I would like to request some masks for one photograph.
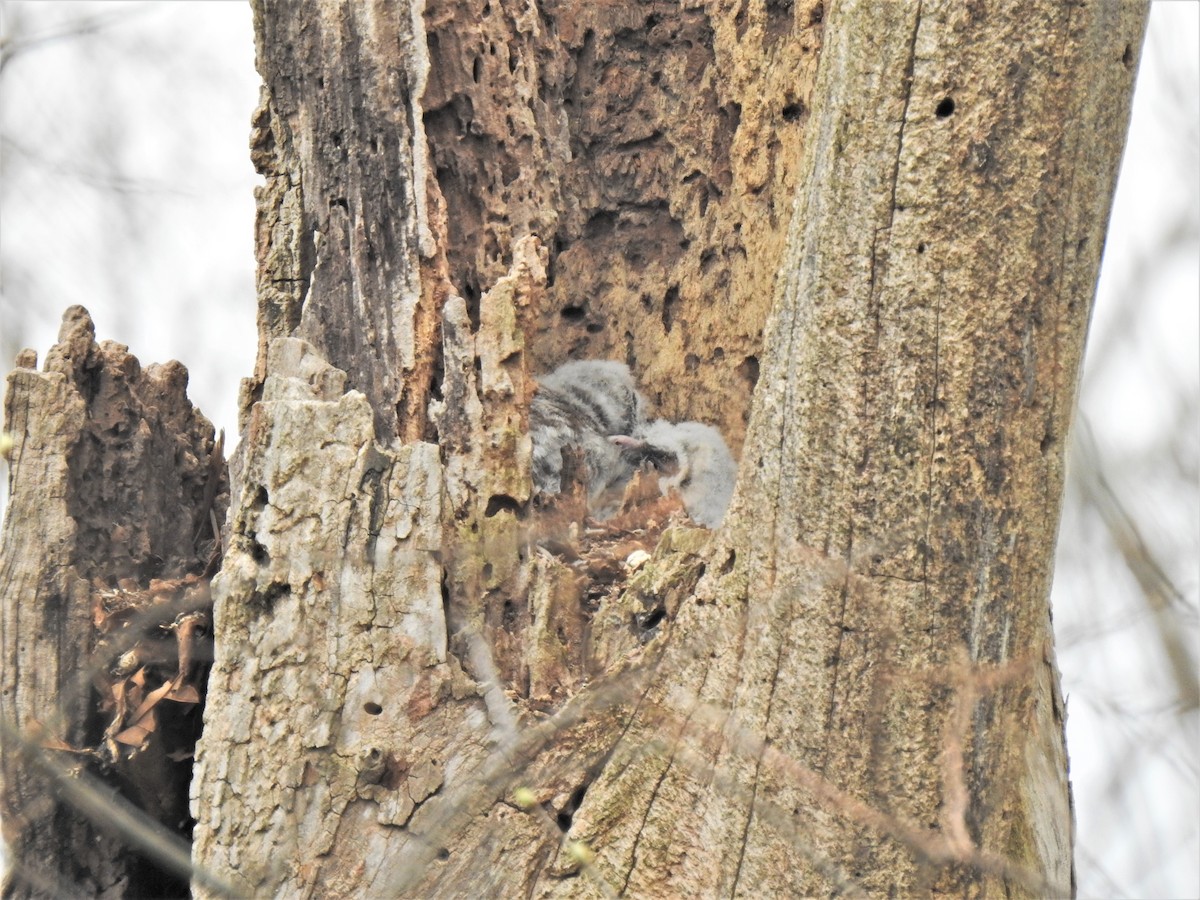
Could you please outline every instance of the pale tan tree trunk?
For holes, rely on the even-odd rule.
[[[213,583],[216,653],[192,786],[193,858],[211,880],[192,885],[203,896],[219,881],[251,896],[802,896],[826,894],[1068,894],[1073,890],[1070,799],[1048,601],[1066,438],[1146,10],[1131,3],[521,3],[501,1],[258,3],[254,15],[264,87],[251,147],[259,172],[259,361],[245,386],[222,568]],[[718,423],[742,458],[738,491],[722,530],[637,528],[609,543],[564,526],[531,498],[526,411],[535,376],[571,356],[627,361],[660,416]],[[639,543],[654,556],[634,572],[620,562]]]
[[[265,92],[258,148],[269,186],[262,196],[264,293],[288,289],[292,321],[267,320],[237,483],[231,550],[217,585],[219,658],[197,777],[198,860],[255,892],[576,893],[582,857],[589,890],[645,895],[984,890],[1071,891],[1070,802],[1047,600],[1067,429],[1144,15],[1140,6],[849,3],[821,6],[430,4],[423,17],[380,6],[319,5],[303,22],[270,3],[257,8]],[[715,542],[660,552],[623,599],[609,597],[589,616],[562,565],[524,543],[529,491],[522,421],[531,372],[571,355],[624,357],[666,416],[715,419],[741,444],[740,412],[758,378],[736,506]],[[650,607],[704,570],[699,584],[665,601],[670,623],[643,649],[624,610]],[[769,296],[776,298],[758,379],[759,329]]]

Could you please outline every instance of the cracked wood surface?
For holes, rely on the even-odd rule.
[[[97,806],[102,808],[112,792],[148,814],[181,846],[188,836],[187,785],[199,709],[181,703],[136,750],[102,739],[112,717],[109,674],[146,633],[164,633],[149,607],[126,619],[120,633],[102,633],[103,595],[128,597],[185,576],[200,581],[213,553],[212,523],[223,518],[228,497],[224,461],[211,424],[187,401],[187,370],[177,362],[142,366],[125,346],[113,341],[96,342],[93,322],[82,306],[66,309],[59,335],[39,372],[34,351],[23,351],[7,381],[4,428],[15,440],[9,462],[9,494],[0,553],[0,636],[0,704],[4,750],[0,774],[0,803],[9,858],[4,885],[5,897],[97,896],[177,896],[187,891],[187,878],[165,871],[138,853],[111,826],[118,815],[96,817],[68,800],[45,770],[57,771],[81,792],[99,790]],[[180,608],[165,600],[156,609],[168,625]],[[141,671],[148,678],[163,674],[151,661]]]
[[[700,760],[683,766],[639,752],[662,726],[654,714],[635,722],[613,757],[636,759],[590,789],[641,798],[648,808],[611,826],[575,825],[579,834],[615,850],[601,859],[634,896],[705,884],[721,895],[812,895],[830,889],[912,893],[1068,893],[1071,889],[1071,812],[1048,600],[1065,449],[1091,299],[1125,127],[1145,9],[1129,4],[1030,4],[998,6],[923,2],[911,4],[841,3],[830,12],[793,226],[733,509],[713,558],[734,560],[723,578],[710,570],[676,624],[671,684],[656,699],[690,726],[699,713],[717,715],[717,727],[694,727],[671,745],[699,744]],[[978,701],[957,729],[951,708],[965,691]],[[728,794],[704,789],[725,772],[739,788]],[[810,774],[839,790],[818,792]]]
[[[252,895],[804,895],[836,892],[987,893],[1070,890],[1070,808],[1047,600],[1067,430],[1145,11],[1125,4],[654,3],[639,7],[504,3],[320,3],[301,21],[289,5],[262,0],[254,7],[264,88],[252,149],[268,184],[259,192],[260,358],[245,392],[225,566],[215,583],[217,656],[193,794],[196,860]],[[717,420],[742,448],[742,481],[723,532],[665,540],[625,594],[589,611],[562,563],[532,555],[525,409],[533,375],[572,354],[625,358],[662,414]],[[662,624],[649,634],[635,627],[644,610]]]

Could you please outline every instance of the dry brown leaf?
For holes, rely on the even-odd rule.
[[[201,698],[197,689],[192,684],[185,684],[180,687],[171,691],[166,695],[165,699],[180,703],[195,704],[199,702]]]
[[[127,697],[127,685],[125,681],[117,681],[111,685],[111,693],[112,701],[117,712],[118,719],[124,715],[126,709]]]
[[[144,719],[139,723],[123,730],[116,735],[114,740],[125,745],[142,748],[150,736],[157,728],[156,717],[151,710]]]
[[[105,609],[101,594],[93,594],[90,601],[91,615],[94,627],[98,630],[103,630],[107,617],[107,613]]]
[[[26,729],[29,738],[43,748],[79,752],[74,747],[51,734],[49,730],[41,721],[30,717]]]
[[[132,720],[135,725],[140,723],[142,719],[150,712],[157,703],[173,690],[175,686],[174,679],[167,681],[160,687],[148,694],[138,707],[133,716]]]

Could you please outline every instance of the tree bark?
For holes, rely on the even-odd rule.
[[[177,362],[142,368],[124,345],[95,341],[93,324],[83,307],[72,307],[40,373],[33,351],[24,351],[7,383],[4,426],[13,437],[0,569],[3,657],[0,685],[2,815],[12,863],[6,877],[4,896],[179,896],[187,894],[188,787],[191,751],[199,730],[204,661],[199,653],[183,666],[177,648],[198,649],[199,641],[171,636],[197,628],[208,604],[203,574],[215,551],[212,523],[224,518],[228,497],[225,463],[209,422],[186,401],[187,370]],[[142,694],[183,672],[176,689],[156,700]],[[144,824],[135,829],[129,809],[144,811]]]
[[[1067,430],[1144,16],[1141,6],[1047,3],[996,8],[973,4],[838,4],[830,11],[759,5],[623,8],[434,5],[412,18],[378,6],[323,5],[304,25],[270,2],[256,7],[265,87],[258,163],[269,179],[260,217],[314,252],[272,256],[272,231],[259,232],[264,284],[304,285],[295,332],[266,327],[233,516],[232,550],[217,586],[219,657],[197,779],[198,859],[253,893],[575,893],[581,890],[641,894],[1071,891],[1070,799],[1047,600]],[[735,507],[713,543],[683,552],[669,539],[633,583],[588,609],[569,569],[529,548],[528,374],[570,355],[625,357],[666,416],[714,418],[740,443],[739,402],[758,378],[757,323],[779,275]],[[408,355],[381,353],[378,322],[417,341]],[[669,616],[645,647],[630,634],[653,608]],[[784,85],[772,58],[796,60],[800,77]],[[822,36],[820,84],[810,90],[811,62]],[[375,376],[354,342],[385,358]],[[405,287],[381,291],[381,269]],[[282,761],[271,784],[255,776]]]
[[[288,285],[292,313],[265,326],[236,484],[229,555],[216,584],[218,657],[196,782],[197,861],[251,893],[473,894],[810,894],[828,892],[1071,892],[1071,809],[1047,600],[1067,430],[1145,11],[1134,5],[839,4],[830,9],[763,6],[604,8],[432,5],[422,18],[379,5],[322,4],[304,23],[265,1],[256,10],[265,87],[256,157],[269,182],[259,201],[263,294]],[[740,444],[739,408],[758,377],[757,329],[767,296],[776,296],[734,508],[714,541],[670,530],[646,568],[590,605],[575,572],[533,546],[525,416],[530,374],[570,355],[625,357],[665,416],[713,418]],[[784,85],[772,58],[797,60],[800,78]],[[822,67],[815,91],[805,80],[820,40]],[[794,191],[792,215],[775,210]]]
[[[266,184],[259,194],[260,355],[255,377],[247,383],[225,566],[213,585],[219,646],[195,780],[196,860],[249,894],[423,892],[419,879],[452,871],[441,891],[486,884],[499,867],[533,886],[562,836],[559,828],[496,801],[522,769],[496,773],[496,759],[513,755],[532,723],[643,649],[643,624],[678,604],[697,578],[702,531],[670,532],[643,594],[620,595],[620,570],[585,578],[530,540],[542,528],[530,499],[526,409],[535,373],[571,355],[625,358],[638,370],[663,415],[715,419],[739,443],[788,214],[774,208],[795,184],[785,161],[799,145],[820,34],[820,10],[708,8],[546,6],[437,4],[425,11],[391,4],[318,4],[302,19],[286,4],[262,3],[255,14],[265,88],[251,143]],[[538,792],[563,817],[628,715],[614,712],[544,748]],[[668,385],[691,381],[705,389],[671,393]],[[263,770],[273,783],[244,789]],[[497,827],[516,836],[492,844]]]
[[[1048,601],[1067,432],[1146,11],[1134,3],[724,2],[625,5],[451,1],[290,4],[260,0],[253,7],[263,88],[251,153],[266,182],[258,194],[259,358],[245,389],[221,571],[213,581],[215,655],[191,791],[197,895],[306,896],[983,894],[1064,895],[1073,891],[1070,799]],[[660,416],[717,423],[742,456],[738,493],[720,531],[693,528],[652,505],[608,528],[586,528],[570,495],[556,504],[531,496],[527,409],[537,375],[572,356],[627,361]]]
[[[648,895],[703,883],[720,893],[817,895],[830,889],[888,892],[1067,894],[1073,890],[1070,799],[1048,601],[1066,438],[1145,13],[1135,5],[847,4],[835,5],[828,22],[798,198],[734,508],[708,559],[717,561],[679,616],[666,689],[643,700],[641,710],[669,708],[680,725],[665,753],[646,755],[636,748],[662,734],[661,716],[647,711],[629,727],[591,795],[644,798],[636,814],[614,824],[576,821],[577,834],[614,850],[600,858],[631,893]],[[703,758],[678,765],[670,754],[690,741]],[[703,792],[730,774],[731,789]]]

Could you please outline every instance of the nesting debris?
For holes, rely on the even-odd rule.
[[[564,491],[542,501],[536,521],[535,542],[578,572],[585,581],[582,603],[586,612],[593,613],[605,598],[614,596],[622,590],[629,576],[650,558],[665,528],[688,521],[682,502],[676,493],[665,497],[660,493],[657,472],[639,470],[627,484],[618,513],[604,520],[593,519],[587,514],[588,500],[585,484],[577,481],[572,484],[564,477]]]
[[[92,619],[99,641],[93,659],[92,683],[100,695],[100,711],[107,719],[101,751],[109,762],[128,761],[147,748],[160,726],[162,700],[196,707],[201,701],[212,655],[211,600],[206,576],[189,575],[182,578],[151,581],[148,588],[140,589],[127,578],[114,590],[97,584],[92,600]],[[191,750],[187,736],[162,736],[171,746],[163,750],[171,758],[190,759]]]
[[[203,699],[212,658],[211,603],[208,573],[169,579],[153,579],[144,589],[133,579],[123,579],[114,587],[99,580],[92,585],[91,616],[97,643],[85,666],[83,689],[90,685],[97,692],[96,709],[102,724],[93,744],[77,747],[40,720],[30,720],[29,738],[45,749],[72,754],[78,759],[89,759],[116,776],[140,808],[165,825],[185,834],[190,826],[187,797],[193,751],[201,730]]]

